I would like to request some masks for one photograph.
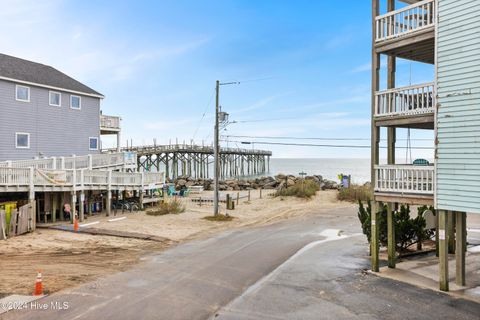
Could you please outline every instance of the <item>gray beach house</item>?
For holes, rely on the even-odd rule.
[[[114,117],[102,116],[100,110],[100,101],[104,98],[102,94],[50,66],[6,55],[0,53],[0,160],[10,160],[31,159],[37,157],[62,156],[95,154],[100,152],[100,133],[117,134],[117,144],[120,136],[120,118]]]

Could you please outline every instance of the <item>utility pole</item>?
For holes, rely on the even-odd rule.
[[[219,139],[219,91],[220,83],[218,79],[216,82],[216,105],[215,116],[214,139],[214,216],[217,216],[219,213],[219,185],[220,161],[219,156],[220,152]]]

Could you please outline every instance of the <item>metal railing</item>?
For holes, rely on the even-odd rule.
[[[375,173],[375,181],[374,188],[376,192],[381,192],[404,193],[412,194],[433,195],[435,188],[435,175],[434,166],[395,165],[378,165],[374,167]]]
[[[120,122],[121,118],[118,116],[113,116],[103,115],[104,114],[100,115],[100,127],[103,129],[120,130]]]
[[[435,25],[435,13],[436,9],[435,4],[435,0],[425,0],[389,13],[376,17],[376,42],[384,41],[390,39],[410,34]]]
[[[413,115],[419,114],[434,113],[435,101],[434,93],[435,89],[435,83],[427,83],[418,85],[391,89],[382,91],[376,93],[375,106],[375,116]]]

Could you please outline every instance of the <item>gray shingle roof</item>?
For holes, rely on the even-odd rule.
[[[87,94],[91,94],[103,96],[102,94],[96,91],[52,67],[38,63],[18,58],[0,53],[0,76],[17,80],[31,82],[36,84],[49,86],[78,92]]]

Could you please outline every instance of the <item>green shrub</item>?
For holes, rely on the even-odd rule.
[[[402,205],[398,210],[394,212],[396,250],[400,252],[405,250],[413,244],[430,238],[433,234],[433,232],[429,230],[425,230],[426,222],[423,216],[423,212],[428,209],[433,210],[433,208],[423,207],[418,207],[418,216],[413,219],[410,216],[410,207]],[[367,206],[365,207],[361,200],[359,203],[359,208],[358,215],[362,228],[363,233],[365,234],[369,243],[371,240],[371,202],[367,200]],[[388,239],[387,236],[387,207],[385,204],[378,214],[377,224],[379,227],[379,241],[381,246],[387,246]]]
[[[185,207],[182,203],[182,202],[177,199],[172,199],[172,200],[165,202],[160,203],[159,205],[151,210],[149,210],[145,213],[148,215],[157,216],[171,214],[179,214],[185,212]]]
[[[337,195],[337,199],[341,201],[348,201],[352,202],[363,201],[367,201],[372,199],[372,191],[370,186],[366,185],[352,185],[348,188],[341,188],[338,193]]]
[[[297,182],[292,186],[288,187],[284,189],[278,190],[275,194],[276,197],[281,196],[295,196],[301,198],[309,198],[313,196],[320,190],[320,186],[316,182],[312,180],[306,180]]]

